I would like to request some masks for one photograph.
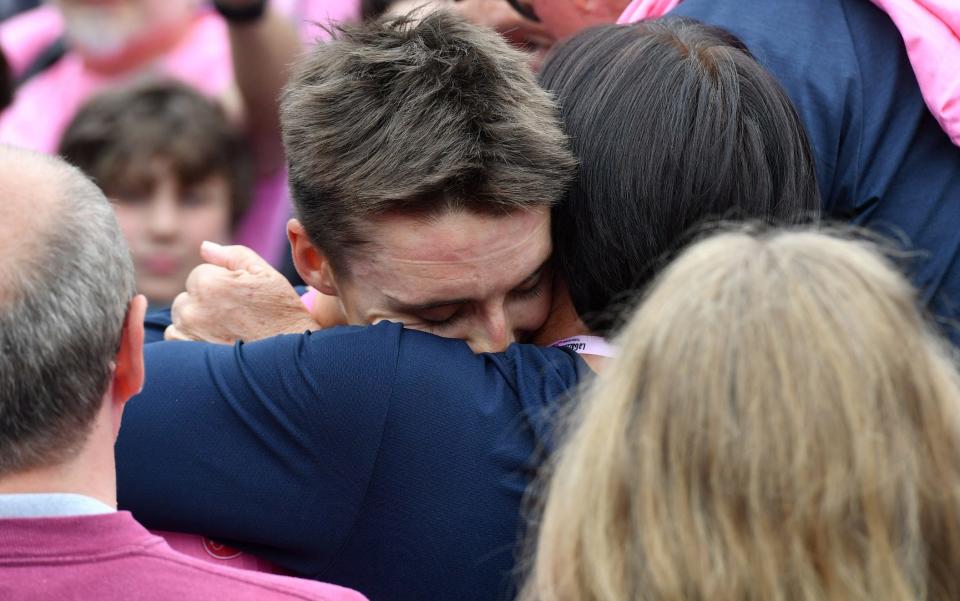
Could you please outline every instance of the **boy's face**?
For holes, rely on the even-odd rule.
[[[182,186],[167,164],[158,161],[152,167],[150,185],[107,189],[108,195],[113,202],[118,221],[130,248],[136,271],[137,287],[153,305],[168,305],[184,288],[187,277],[193,268],[202,263],[199,251],[201,243],[205,240],[221,243],[229,243],[231,226],[231,189],[225,176],[215,174],[192,186]]]

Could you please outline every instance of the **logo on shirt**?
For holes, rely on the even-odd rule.
[[[202,540],[204,549],[212,557],[222,560],[228,560],[235,559],[243,553],[227,545],[220,543],[205,537]]]

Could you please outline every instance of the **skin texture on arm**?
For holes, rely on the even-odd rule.
[[[279,124],[279,95],[288,78],[291,66],[303,51],[296,28],[291,20],[269,6],[261,19],[248,23],[233,23],[228,21],[236,90],[241,100],[244,119],[252,143],[258,169],[263,174],[274,173],[283,166],[284,157]],[[248,0],[221,0],[221,4],[239,9],[258,3]]]
[[[320,295],[314,304],[315,312],[320,311],[318,321],[307,309],[296,291],[283,276],[253,251],[243,246],[222,246],[205,241],[201,249],[202,256],[208,263],[195,268],[187,280],[186,291],[177,296],[171,308],[172,323],[165,332],[166,340],[197,340],[225,344],[231,344],[237,341],[253,341],[281,334],[297,334],[345,323],[341,316],[337,319],[337,303],[324,302],[324,296]]]

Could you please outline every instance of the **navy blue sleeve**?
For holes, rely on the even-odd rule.
[[[145,344],[150,344],[163,341],[166,328],[172,324],[171,312],[169,308],[159,310],[151,311],[146,315],[144,323],[145,329]]]
[[[341,545],[355,521],[371,477],[392,392],[401,326],[387,323],[367,328],[339,328],[312,334],[287,336],[232,346],[190,342],[160,342],[145,348],[147,382],[143,392],[128,403],[117,444],[118,498],[121,507],[132,510],[136,518],[151,528],[199,533],[252,546],[262,545],[283,549],[283,565],[296,570],[303,560],[305,571],[325,562]]]
[[[402,337],[395,390],[385,428],[380,453],[360,517],[335,560],[309,575],[360,590],[373,601],[504,600],[515,598],[515,564],[524,527],[522,508],[526,490],[543,458],[542,447],[549,445],[550,418],[555,402],[577,383],[587,368],[577,356],[566,350],[513,345],[504,353],[475,356],[465,343],[407,330]]]

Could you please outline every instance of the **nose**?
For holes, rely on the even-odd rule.
[[[176,199],[169,196],[169,195],[157,192],[151,200],[151,207],[149,228],[152,235],[157,238],[168,238],[176,236],[180,228],[178,205]]]
[[[516,341],[515,334],[501,305],[487,312],[475,332],[467,341],[472,350],[477,353],[490,352],[502,352],[511,344]]]

